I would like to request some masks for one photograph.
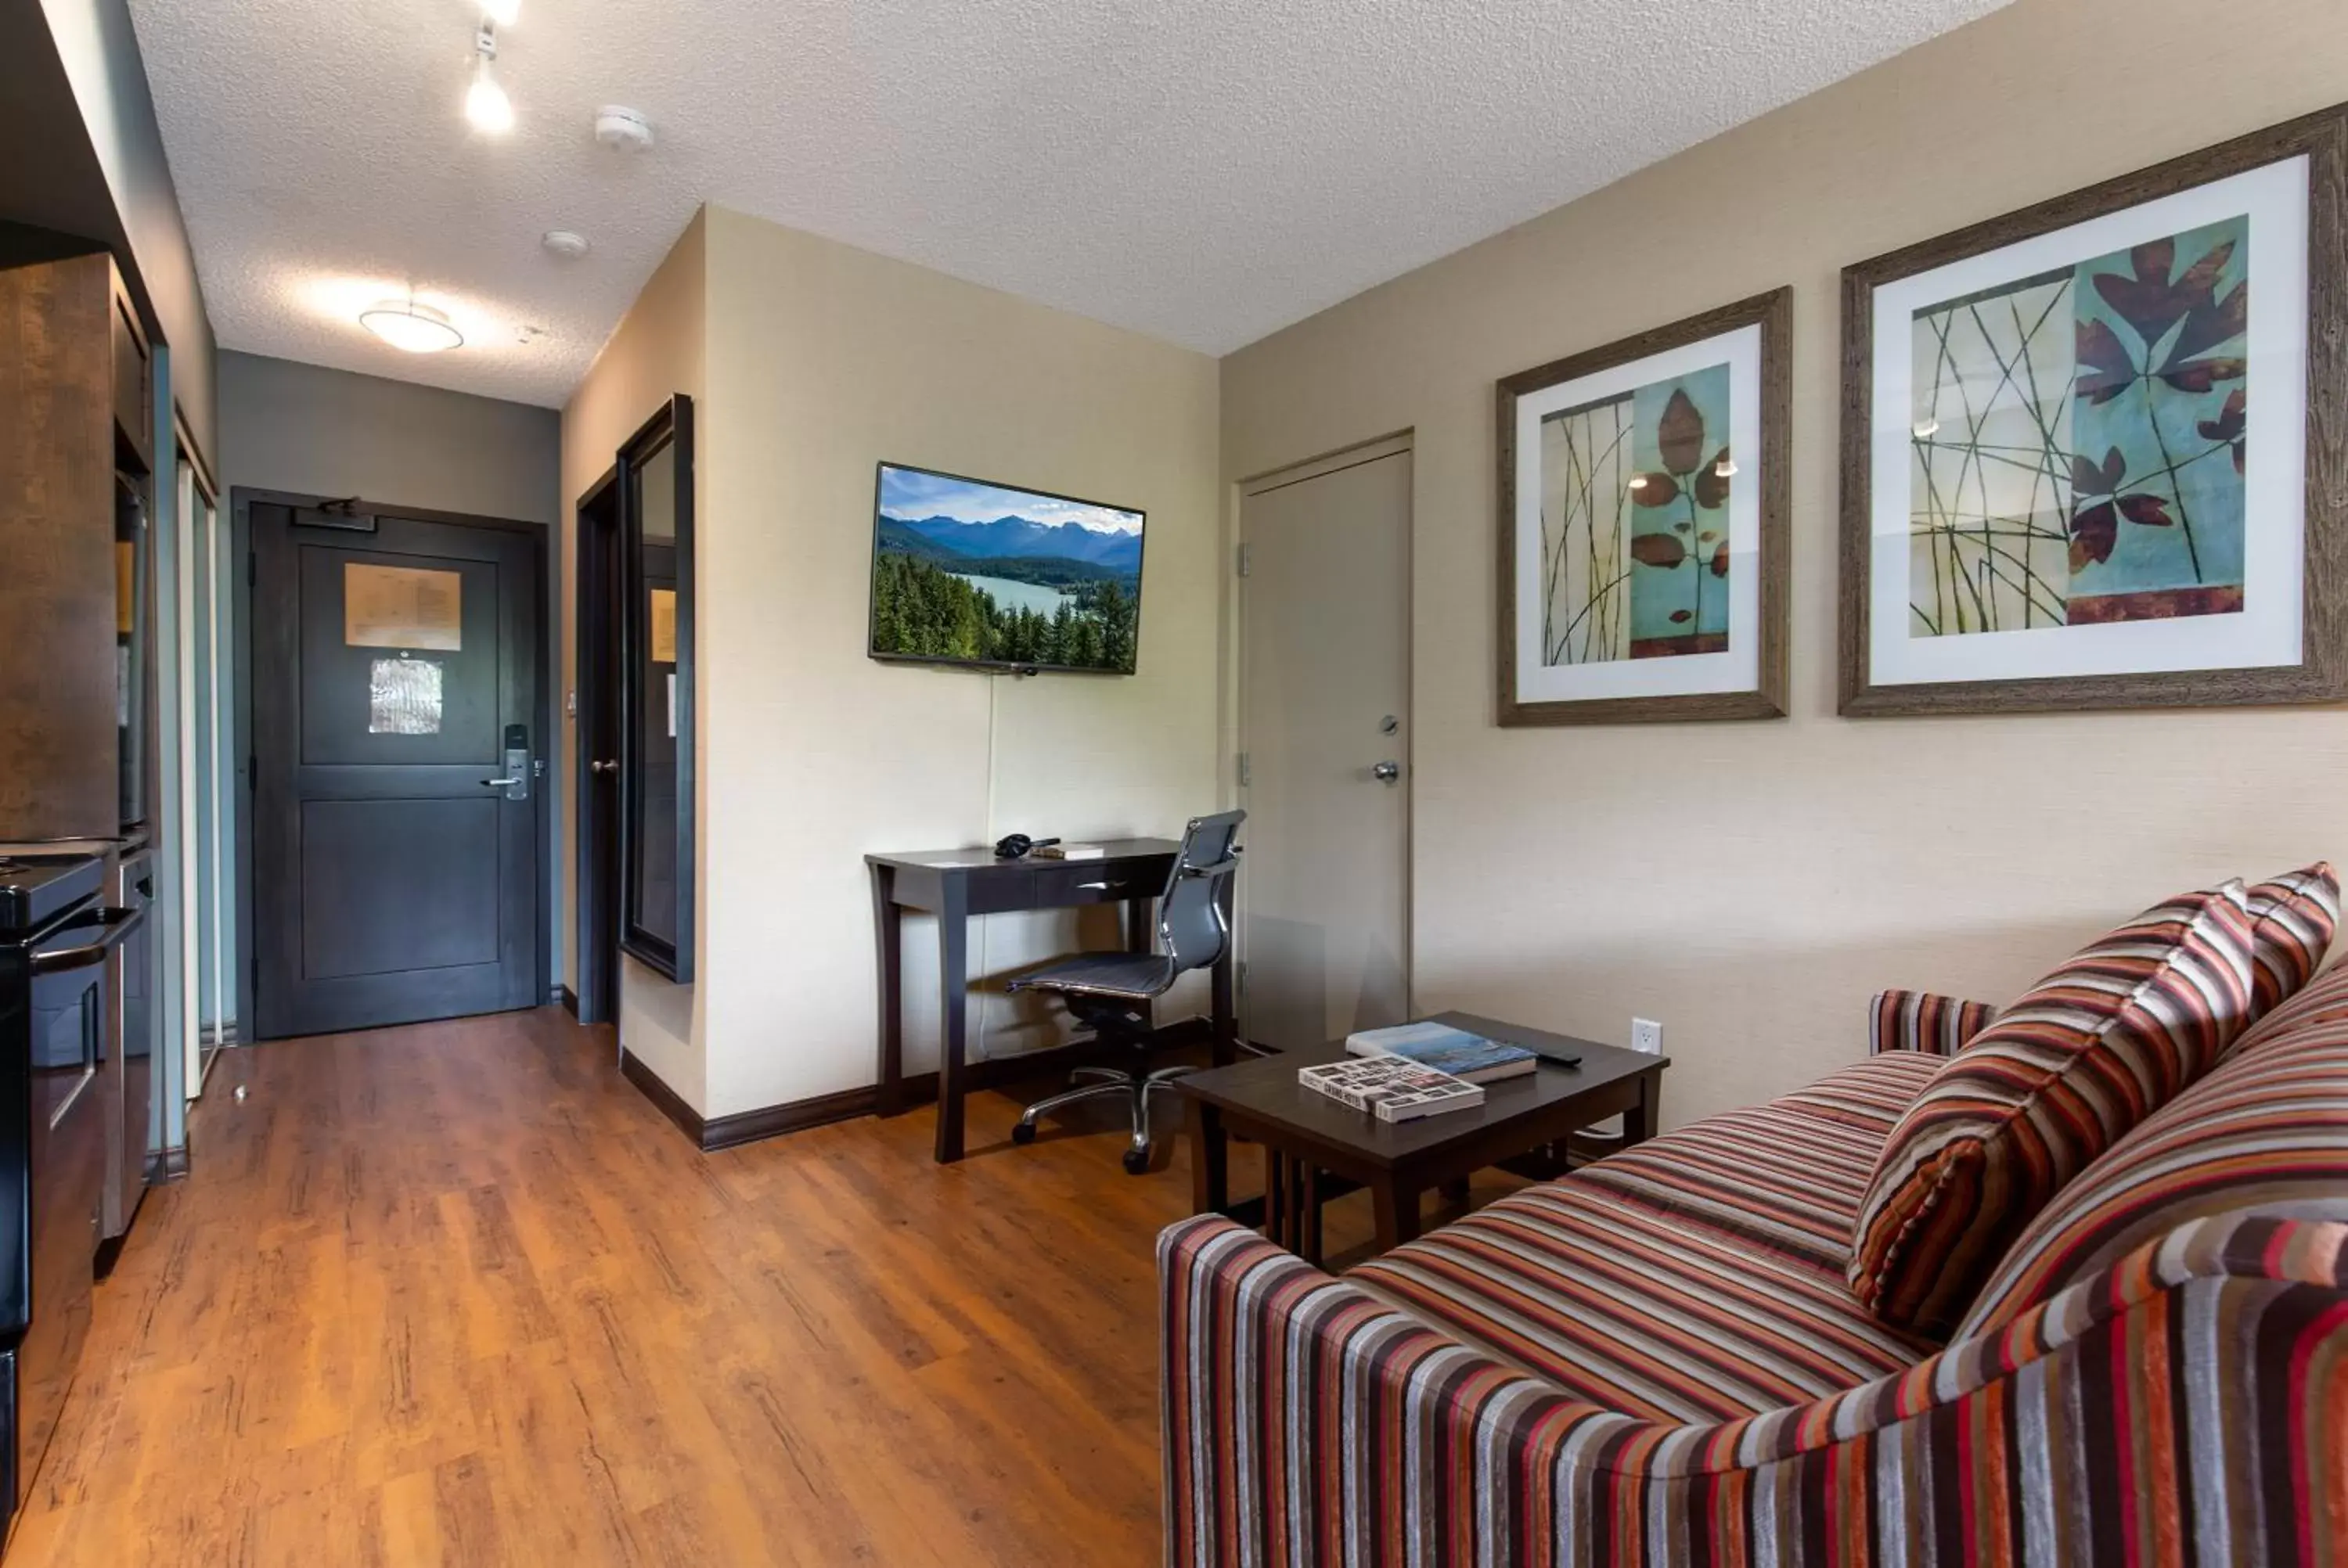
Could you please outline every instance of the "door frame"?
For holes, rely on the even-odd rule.
[[[622,521],[619,466],[615,463],[590,486],[574,506],[576,712],[573,730],[576,833],[573,908],[577,939],[574,1013],[581,1023],[615,1023],[618,1011],[620,892],[620,807],[615,776],[608,802],[596,786],[594,762],[619,759],[621,740],[621,654],[616,611],[620,583],[616,568]]]
[[[186,1101],[197,1100],[221,1048],[236,1043],[221,1015],[234,1011],[241,1029],[251,1017],[240,1009],[244,989],[218,967],[222,949],[242,950],[228,938],[237,926],[232,871],[221,861],[222,814],[233,817],[242,803],[238,774],[222,737],[235,733],[232,691],[237,658],[233,555],[217,486],[187,433],[183,411],[175,411],[172,528],[178,538],[178,671],[172,700],[180,709],[180,746],[171,764],[179,776],[179,802],[173,816],[171,855],[177,861],[181,909],[180,991],[181,1081]],[[215,1008],[209,1042],[201,1013],[203,950],[207,932],[213,945]],[[211,886],[208,889],[201,870],[207,853],[211,856]],[[209,526],[198,534],[198,514],[209,507]],[[229,639],[221,641],[219,620],[226,610]],[[186,463],[188,485],[181,489],[178,467]],[[201,808],[208,794],[213,807],[208,822]]]
[[[243,569],[237,589],[235,694],[236,732],[245,743],[243,787],[233,792],[238,858],[236,904],[240,960],[236,979],[241,1029],[245,1043],[259,1040],[255,989],[259,968],[253,824],[259,775],[256,735],[252,724],[253,637],[256,630],[252,596],[257,575],[257,548],[252,533],[251,508],[254,503],[315,508],[330,503],[376,515],[428,523],[528,535],[531,538],[536,594],[541,617],[548,618],[532,641],[530,670],[536,696],[531,707],[536,758],[548,764],[534,784],[559,787],[561,773],[546,743],[555,734],[547,628],[561,609],[550,570],[552,527],[536,522],[412,507],[386,501],[240,485],[231,488],[234,551],[242,555]],[[553,948],[551,879],[558,851],[561,798],[555,787],[541,787],[531,794],[538,810],[538,875],[533,880],[534,969],[531,994],[534,1006],[547,1001]]]
[[[1233,539],[1231,615],[1232,682],[1230,692],[1233,755],[1230,776],[1233,801],[1244,804],[1246,787],[1240,783],[1239,759],[1251,753],[1247,693],[1249,599],[1247,502],[1256,497],[1394,456],[1409,455],[1414,459],[1410,514],[1406,531],[1403,626],[1406,717],[1400,760],[1403,764],[1403,906],[1401,913],[1401,964],[1406,1010],[1416,1013],[1415,917],[1416,735],[1419,722],[1415,642],[1417,488],[1414,426],[1405,428],[1239,479],[1231,485],[1231,526]],[[1238,983],[1237,1011],[1245,1027],[1247,968],[1246,934],[1250,928],[1249,878],[1238,877],[1238,901],[1234,917]]]

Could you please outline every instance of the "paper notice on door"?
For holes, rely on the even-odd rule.
[[[345,645],[456,651],[461,649],[461,576],[452,570],[386,567],[348,561],[344,565]]]
[[[650,660],[655,662],[675,663],[676,660],[676,590],[657,588],[650,589]]]
[[[444,707],[442,665],[437,661],[404,657],[373,659],[370,671],[368,733],[376,734],[436,735],[441,732]]]

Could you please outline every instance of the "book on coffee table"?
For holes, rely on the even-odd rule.
[[[1396,1056],[1388,1055],[1302,1067],[1298,1071],[1299,1084],[1389,1122],[1407,1122],[1448,1111],[1468,1109],[1484,1103],[1485,1091],[1481,1086]]]
[[[1347,1038],[1345,1050],[1352,1055],[1366,1058],[1387,1056],[1401,1058],[1471,1082],[1492,1082],[1535,1071],[1540,1058],[1535,1051],[1443,1023],[1426,1021],[1353,1033]]]

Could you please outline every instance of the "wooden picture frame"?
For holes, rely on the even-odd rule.
[[[1498,722],[1502,727],[1783,717],[1786,705],[1790,543],[1791,289],[1788,285],[1509,376],[1497,384],[1498,526]],[[1559,481],[1545,465],[1558,441],[1580,487],[1585,562],[1570,562],[1575,506],[1544,510]],[[1572,449],[1571,425],[1605,409],[1613,435],[1581,468]],[[1658,610],[1683,569],[1694,571],[1693,606]],[[1684,502],[1689,516],[1659,529],[1644,514]],[[1715,376],[1725,395],[1689,403],[1685,389]],[[1728,586],[1725,609],[1704,606],[1706,579]],[[1698,404],[1725,411],[1725,430],[1712,431]],[[1642,469],[1638,455],[1651,446],[1661,456],[1658,473]],[[1602,641],[1594,647],[1587,616],[1601,607]],[[1667,456],[1673,446],[1702,455],[1694,468]],[[1672,388],[1658,420],[1644,398]],[[1519,637],[1537,618],[1537,647],[1520,648]],[[1559,569],[1581,569],[1580,600]],[[1621,476],[1626,500],[1600,475]],[[1636,502],[1641,488],[1665,500]],[[1600,521],[1600,494],[1612,512]],[[1737,573],[1753,585],[1745,599]]]
[[[1838,592],[1840,712],[1847,716],[2030,712],[2330,702],[2348,698],[2348,105],[2267,128],[1847,267],[1842,275],[1841,530]],[[2063,392],[2033,391],[2032,506],[2017,515],[1982,493],[1978,542],[1935,467],[1951,452],[1987,453],[1990,406],[1969,404],[1954,443],[1944,439],[1939,411],[1960,359],[1949,345],[1961,330],[2005,364],[2008,384],[2041,356],[2032,303],[2012,308],[2013,337],[1996,350],[1997,305],[2044,290],[2059,338],[2044,340],[2051,362],[2070,356]],[[2292,198],[2304,169],[2305,272],[2299,272]],[[2187,497],[2204,507],[2209,545],[2192,542]],[[2127,427],[2108,408],[2140,393],[2144,413]],[[1930,391],[1915,350],[1938,330]],[[2304,279],[2304,336],[2286,304]],[[2163,429],[2206,447],[2175,456]],[[1982,277],[2010,265],[2014,278],[1983,290]],[[2192,567],[2188,584],[2173,566],[2180,542]],[[1989,306],[1970,330],[1945,323]],[[1911,323],[1903,344],[1882,329]],[[2303,357],[2303,399],[2290,371]],[[2142,434],[2158,449],[2139,458]],[[1934,303],[1934,285],[1958,291]]]

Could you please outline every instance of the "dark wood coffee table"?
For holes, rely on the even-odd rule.
[[[1581,1054],[1580,1066],[1570,1070],[1543,1060],[1533,1073],[1487,1084],[1483,1105],[1399,1123],[1386,1122],[1300,1085],[1298,1068],[1343,1059],[1344,1042],[1280,1053],[1181,1077],[1178,1087],[1192,1100],[1195,1208],[1263,1225],[1269,1238],[1316,1264],[1321,1253],[1321,1204],[1334,1194],[1365,1187],[1372,1193],[1378,1249],[1386,1250],[1419,1235],[1421,1197],[1426,1191],[1463,1183],[1473,1172],[1563,1145],[1569,1135],[1615,1114],[1623,1116],[1623,1146],[1644,1140],[1657,1129],[1661,1077],[1670,1060],[1462,1013],[1446,1011],[1435,1019],[1493,1039],[1560,1047]],[[1228,1189],[1228,1139],[1236,1132],[1261,1143],[1267,1153],[1264,1199],[1234,1205]]]

